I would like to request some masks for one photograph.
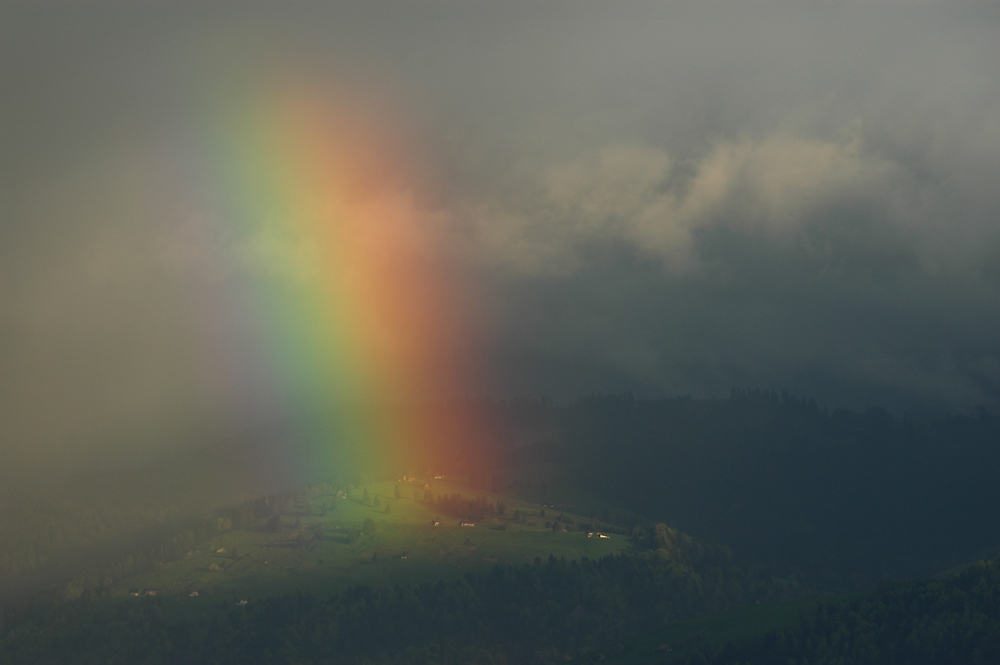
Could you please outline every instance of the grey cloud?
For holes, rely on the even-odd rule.
[[[460,279],[479,295],[469,314],[489,329],[477,349],[493,373],[482,392],[572,395],[628,388],[644,394],[725,394],[732,384],[794,389],[834,404],[966,408],[981,401],[997,406],[1000,281],[1000,80],[1000,16],[992,5],[968,2],[742,3],[315,3],[234,5],[177,2],[139,5],[7,3],[0,11],[0,264],[0,375],[5,459],[91,458],[146,447],[172,427],[223,420],[258,399],[253,377],[205,384],[199,364],[224,353],[210,345],[209,311],[238,328],[234,270],[280,280],[310,280],[309,246],[266,235],[225,235],[219,213],[181,200],[164,164],[136,156],[165,155],[197,182],[200,164],[185,162],[185,147],[209,102],[285,68],[336,81],[407,125],[415,138],[414,161],[386,176],[379,205],[395,206],[444,235]]]
[[[457,216],[472,227],[481,248],[472,253],[517,270],[569,274],[585,261],[574,249],[596,239],[617,239],[633,246],[638,252],[660,258],[668,269],[685,269],[698,262],[695,241],[698,232],[716,225],[729,225],[778,237],[797,233],[821,211],[848,200],[855,205],[878,205],[885,199],[903,209],[887,211],[889,223],[901,223],[914,204],[907,199],[904,169],[900,165],[862,150],[860,137],[853,135],[841,142],[802,138],[780,133],[758,140],[720,141],[711,147],[709,153],[696,162],[677,167],[667,152],[648,147],[613,145],[582,159],[547,167],[530,180],[538,185],[516,199],[516,210],[482,208]]]

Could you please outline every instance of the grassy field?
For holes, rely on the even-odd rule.
[[[396,482],[371,483],[351,491],[349,497],[336,499],[336,509],[323,515],[322,506],[330,503],[332,496],[315,496],[312,507],[296,506],[281,517],[286,526],[279,534],[261,529],[233,530],[196,545],[186,556],[125,580],[114,595],[126,597],[131,589],[155,589],[157,594],[182,598],[185,603],[203,603],[208,598],[249,599],[300,592],[331,593],[359,584],[396,585],[455,578],[471,570],[533,561],[535,557],[597,558],[630,548],[627,537],[613,534],[610,538],[588,537],[586,532],[554,532],[544,524],[561,511],[551,511],[546,518],[541,516],[542,505],[435,479],[432,490],[437,496],[456,493],[472,498],[480,496],[491,502],[505,501],[508,518],[519,510],[521,518],[517,523],[496,517],[470,527],[460,527],[458,518],[437,514],[422,502],[424,482],[400,483],[402,498],[394,498]],[[350,529],[361,530],[366,517],[375,521],[375,532],[349,543]],[[367,506],[361,502],[366,489],[371,500]],[[441,525],[431,525],[436,516]],[[198,598],[189,594],[198,589]],[[578,522],[584,516],[572,515]]]
[[[530,563],[537,557],[596,558],[633,549],[627,536],[612,534],[609,538],[589,537],[587,531],[555,532],[544,525],[562,513],[581,523],[592,510],[602,510],[583,491],[543,467],[538,478],[527,478],[504,495],[471,489],[461,481],[432,480],[432,490],[436,496],[456,494],[507,504],[507,514],[464,528],[458,518],[439,514],[423,502],[425,481],[371,483],[351,489],[348,496],[335,499],[336,509],[328,509],[335,497],[321,493],[313,497],[311,504],[287,505],[280,516],[285,528],[275,533],[262,526],[248,530],[231,530],[196,545],[186,556],[124,580],[103,612],[129,599],[129,590],[155,589],[158,596],[176,599],[163,608],[174,619],[228,611],[236,601],[306,592],[324,595],[362,584],[391,586],[454,579],[468,572],[498,565]],[[710,652],[731,642],[790,626],[813,599],[747,606],[695,620],[668,625],[594,652],[574,662],[602,662],[611,665],[642,665],[677,662],[699,652]],[[374,532],[351,539],[350,532],[361,532],[366,518],[375,521]],[[521,518],[515,522],[509,519],[517,510]],[[394,498],[397,484],[402,496]],[[361,500],[367,489],[369,501]]]

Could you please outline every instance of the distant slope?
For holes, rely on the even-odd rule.
[[[528,564],[470,572],[459,579],[409,586],[362,586],[327,596],[305,593],[240,602],[198,597],[196,606],[159,596],[95,601],[86,598],[59,606],[7,616],[0,632],[0,663],[100,663],[104,665],[155,663],[214,663],[218,665],[357,663],[396,665],[556,662],[660,624],[730,607],[768,589],[727,563],[724,553],[694,549],[670,556],[649,552],[638,556],[618,555],[575,561],[551,557]]]
[[[585,398],[564,407],[538,400],[467,404],[492,428],[493,436],[467,442],[448,464],[465,459],[483,460],[484,466],[462,470],[473,493],[494,489],[529,504],[543,504],[629,529],[638,524],[663,522],[708,542],[731,547],[743,562],[806,587],[837,593],[866,589],[885,579],[922,576],[983,555],[1000,544],[1000,495],[993,489],[1000,470],[1000,419],[981,410],[965,416],[923,420],[893,417],[881,410],[824,412],[813,402],[766,391],[735,391],[732,399],[637,400],[628,395]],[[142,469],[115,469],[67,482],[55,482],[43,492],[0,499],[0,605],[51,591],[72,593],[118,586],[120,578],[197,549],[194,544],[228,529],[206,528],[205,520],[225,505],[331,478],[327,470],[300,466],[309,456],[279,424],[240,435],[240,441],[190,448]],[[310,517],[303,538],[313,543],[341,538],[336,521],[317,532]],[[375,547],[390,531],[382,531],[367,551],[387,555],[393,538]],[[245,555],[260,543],[248,536]],[[365,519],[344,514],[345,523]],[[391,575],[378,578],[384,584],[396,580]],[[396,542],[413,539],[400,531]],[[371,469],[384,478],[390,469]],[[428,468],[441,460],[424,460]]]
[[[114,569],[127,557],[160,545],[164,538],[178,531],[195,530],[214,511],[258,495],[286,488],[290,475],[275,470],[264,445],[255,446],[226,443],[183,451],[138,468],[121,467],[61,480],[44,487],[0,497],[0,605],[28,598],[75,577],[83,579],[90,588],[103,585],[106,578],[116,577]]]
[[[304,663],[379,663],[392,664],[541,663],[559,661],[651,628],[745,604],[789,597],[795,590],[739,567],[728,548],[709,545],[661,524],[628,537],[613,527],[563,508],[552,508],[543,516],[543,506],[440,479],[373,483],[338,491],[326,483],[228,508],[217,520],[219,532],[191,544],[189,550],[122,579],[110,594],[78,588],[61,602],[0,614],[0,663]],[[187,542],[185,533],[176,535],[170,552]]]
[[[1000,418],[983,412],[932,420],[896,418],[876,407],[862,413],[841,410],[826,413],[813,403],[770,392],[736,392],[731,400],[639,400],[623,396],[591,397],[549,413],[562,423],[562,461],[575,473],[576,483],[597,497],[712,542],[723,543],[781,576],[794,575],[806,584],[837,593],[864,589],[888,578],[926,576],[977,557],[1000,544],[1000,494],[994,490],[1000,470]]]
[[[754,663],[877,663],[881,665],[929,665],[958,663],[981,664],[1000,662],[1000,561],[983,561],[934,579],[890,582],[850,602],[820,602],[804,613],[792,627],[747,641],[731,643],[706,661],[714,665],[730,665]],[[707,662],[701,658],[690,662]]]
[[[982,561],[953,569],[934,578],[888,582],[869,592],[843,596],[748,605],[697,619],[665,625],[627,640],[601,646],[573,663],[601,662],[605,665],[741,665],[783,663],[838,664],[845,663],[900,664],[1000,663],[1000,561]]]
[[[432,479],[432,492],[441,495],[457,494],[493,504],[506,503],[504,515],[490,514],[482,520],[467,520],[474,526],[460,527],[461,518],[441,512],[423,502],[425,481],[372,483],[348,491],[349,496],[338,498],[333,488],[316,486],[306,493],[304,500],[283,505],[274,517],[245,528],[233,529],[192,545],[182,557],[121,581],[113,595],[125,596],[130,589],[156,589],[159,595],[186,595],[198,589],[200,598],[206,594],[256,598],[303,592],[328,594],[361,584],[403,585],[458,577],[471,570],[489,569],[498,564],[524,564],[553,555],[569,559],[596,558],[633,549],[629,537],[617,534],[604,538],[578,530],[556,533],[545,525],[556,516],[540,517],[544,507],[507,496],[469,489],[465,485]],[[365,532],[365,521],[370,520],[370,532]],[[398,485],[401,497],[394,497]],[[369,503],[361,501],[367,492]],[[584,520],[576,514],[575,523]]]

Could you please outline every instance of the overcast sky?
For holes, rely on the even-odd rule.
[[[964,410],[981,403],[996,410],[1000,394],[1000,14],[995,3],[950,2],[366,2],[360,3],[6,2],[0,12],[0,447],[9,468],[48,459],[85,460],[98,450],[131,451],[213,425],[260,396],[205,381],[192,348],[211,318],[191,296],[218,280],[217,266],[240,264],[201,256],[238,250],[197,244],[201,210],[174,200],[174,174],[150,155],[171,155],[181,172],[200,168],[182,145],[197,143],[196,119],[215,92],[237,81],[250,86],[288,67],[339,87],[356,107],[391,117],[407,161],[380,186],[387,197],[405,194],[414,219],[433,228],[437,254],[466,287],[461,303],[483,371],[479,396],[550,395],[562,400],[588,393],[630,390],[641,396],[727,395],[732,385],[789,389],[832,406]]]

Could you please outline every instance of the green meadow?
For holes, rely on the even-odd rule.
[[[470,489],[462,484],[433,480],[432,491],[436,496],[455,494],[507,504],[505,516],[492,516],[472,526],[460,526],[460,518],[438,514],[423,502],[424,481],[370,483],[350,490],[347,497],[319,493],[309,504],[288,506],[280,517],[283,527],[275,533],[261,526],[248,530],[231,530],[200,543],[178,559],[124,580],[114,594],[124,598],[132,591],[156,590],[157,595],[179,597],[190,603],[202,603],[206,597],[249,599],[303,592],[330,594],[355,585],[395,585],[454,579],[469,571],[500,565],[528,563],[552,555],[569,559],[598,558],[631,548],[627,536],[588,536],[587,531],[555,532],[544,525],[562,512],[580,523],[587,517],[552,507],[543,517],[544,505],[513,497]],[[375,529],[363,534],[364,522],[371,519]],[[366,489],[370,500],[362,502]],[[397,483],[402,495],[395,497]],[[520,519],[512,520],[516,510]]]

